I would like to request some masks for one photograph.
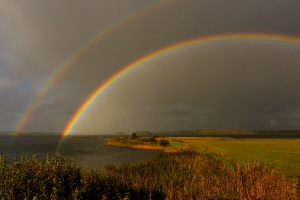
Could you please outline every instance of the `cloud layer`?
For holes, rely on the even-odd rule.
[[[230,3],[222,1],[159,1],[143,2],[135,0],[109,1],[43,1],[31,0],[24,2],[2,0],[0,4],[0,109],[0,131],[13,130],[26,109],[54,71],[75,52],[95,36],[115,24],[115,29],[111,29],[111,33],[90,47],[54,85],[40,102],[36,102],[34,113],[23,131],[28,132],[36,131],[55,132],[62,131],[68,121],[82,103],[100,84],[129,63],[151,52],[174,43],[196,37],[226,33],[256,32],[281,34],[299,36],[299,1],[280,2],[266,1],[234,1]],[[187,50],[183,50],[166,55],[140,66],[124,76],[102,94],[82,117],[74,129],[75,132],[94,133],[111,133],[119,131],[129,132],[139,130],[159,131],[180,130],[237,128],[250,130],[257,129],[300,129],[299,81],[297,77],[300,70],[298,66],[299,60],[300,44],[291,44],[284,42],[267,42],[263,40],[250,40],[242,42],[233,40],[225,43],[221,42],[210,45],[199,45]]]

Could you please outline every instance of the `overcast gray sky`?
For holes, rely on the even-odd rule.
[[[77,109],[98,86],[129,63],[147,54],[172,44],[194,38],[220,34],[241,33],[264,33],[300,36],[300,1],[254,0],[248,1],[232,0],[228,1],[220,0],[149,1],[131,0],[100,0],[96,1],[66,0],[53,0],[49,1],[33,0],[22,1],[14,0],[0,0],[0,131],[14,130],[20,119],[38,92],[45,86],[45,82],[60,65],[95,36],[111,27],[109,34],[89,48],[54,84],[40,101],[34,103],[35,110],[22,131],[27,132],[57,132],[62,131]],[[263,39],[239,40],[233,39],[225,41],[216,41],[209,44],[197,44],[192,47],[167,54],[141,65],[122,77],[97,98],[74,127],[74,132],[89,133],[112,133],[121,131],[128,132],[143,130],[155,132],[203,129],[242,129],[247,130],[270,129],[300,129],[300,78],[300,43],[292,43],[281,41],[267,41]]]

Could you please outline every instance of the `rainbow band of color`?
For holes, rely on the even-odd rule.
[[[218,35],[203,37],[196,38],[185,41],[179,42],[163,48],[148,54],[140,58],[126,66],[119,71],[108,79],[97,88],[84,102],[76,112],[70,120],[62,133],[63,137],[67,136],[72,130],[80,118],[88,108],[103,91],[125,74],[129,72],[129,71],[147,61],[160,55],[168,52],[173,50],[177,50],[194,44],[206,42],[236,39],[262,39],[270,41],[282,41],[300,44],[300,39],[299,37],[284,35],[280,35],[264,33],[240,33],[238,34],[226,34]]]
[[[147,6],[137,11],[126,16],[117,22],[109,26],[105,29],[95,35],[74,52],[61,63],[53,72],[45,82],[40,90],[36,94],[29,104],[25,109],[20,118],[16,124],[14,129],[14,133],[22,132],[32,116],[34,112],[37,107],[37,105],[44,97],[58,80],[84,55],[95,45],[107,37],[114,32],[128,24],[135,19],[137,19],[141,16],[151,12],[156,9],[160,8],[169,4],[171,1],[166,0],[162,0],[155,3],[151,3]]]

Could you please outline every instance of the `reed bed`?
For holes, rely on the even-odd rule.
[[[164,199],[168,200],[195,199],[205,200],[210,199],[270,199],[274,200],[291,199],[299,199],[299,189],[297,189],[297,180],[288,181],[283,172],[272,168],[267,165],[255,162],[249,164],[245,166],[241,166],[235,163],[231,165],[225,162],[223,157],[214,153],[208,153],[200,152],[191,149],[180,152],[166,153],[158,157],[149,159],[138,163],[126,164],[119,166],[107,165],[103,171],[93,170],[84,170],[76,166],[74,162],[69,163],[60,155],[56,155],[40,159],[36,156],[30,159],[24,155],[20,161],[15,160],[9,165],[4,157],[0,157],[0,199],[153,199],[157,200]]]
[[[35,154],[30,160],[26,155],[21,157],[20,161],[14,160],[8,166],[6,158],[0,155],[0,199],[17,199],[15,200],[24,199],[70,199],[72,194],[81,184],[82,172],[81,168],[75,166],[74,162],[69,163],[60,155],[55,155],[51,157],[47,157],[43,159],[39,159]]]

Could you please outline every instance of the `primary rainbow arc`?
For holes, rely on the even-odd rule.
[[[76,124],[88,108],[97,98],[101,94],[112,84],[120,78],[131,70],[139,66],[143,63],[160,55],[165,54],[174,50],[180,50],[184,48],[187,48],[194,44],[204,43],[208,42],[217,41],[224,41],[234,39],[263,39],[271,42],[278,41],[282,41],[292,43],[300,44],[300,38],[295,36],[274,34],[268,33],[237,33],[233,34],[223,34],[203,37],[199,37],[179,42],[165,47],[152,52],[136,60],[124,67],[119,71],[110,77],[95,90],[84,102],[77,110],[68,123],[62,133],[63,138],[69,134],[73,129]]]
[[[107,27],[102,31],[97,33],[82,45],[76,50],[59,65],[48,78],[43,85],[35,95],[29,104],[25,109],[17,122],[14,128],[14,134],[18,133],[23,131],[25,126],[27,125],[34,112],[37,107],[38,102],[40,102],[49,91],[56,82],[84,55],[90,50],[93,46],[101,41],[117,30],[134,20],[154,10],[162,7],[172,2],[167,0],[166,0],[162,0],[154,3],[152,2],[146,6],[126,16],[115,23]]]

